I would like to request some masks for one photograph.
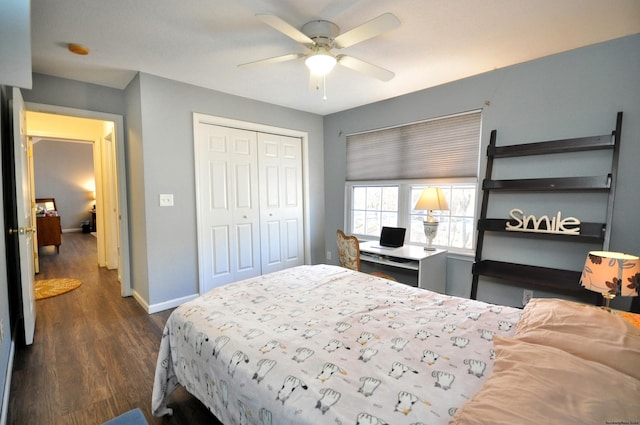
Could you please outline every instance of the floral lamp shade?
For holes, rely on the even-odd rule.
[[[591,251],[588,254],[581,277],[580,282],[583,287],[592,291],[601,293],[606,301],[607,308],[610,300],[617,296],[638,296],[638,292],[640,287],[640,259],[636,256],[617,252],[599,251]]]

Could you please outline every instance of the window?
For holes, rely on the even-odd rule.
[[[454,184],[450,185],[432,185],[442,188],[449,207],[449,211],[434,211],[434,217],[439,222],[438,231],[432,245],[471,250],[473,246],[474,235],[476,184]],[[427,242],[424,232],[422,223],[426,217],[426,212],[412,210],[425,185],[420,186],[411,186],[411,206],[409,234],[409,243],[426,244]]]
[[[425,181],[403,181],[401,182],[380,184],[361,182],[347,183],[347,203],[349,210],[347,227],[348,232],[364,239],[374,239],[379,238],[382,226],[403,227],[407,229],[406,243],[426,246],[427,242],[422,223],[426,216],[426,212],[412,210],[424,186],[436,186],[442,188],[449,206],[449,211],[434,211],[434,216],[439,223],[438,232],[433,242],[433,246],[472,251],[475,231],[475,205],[477,184],[471,181],[467,182],[425,184]]]
[[[433,246],[472,251],[474,242],[477,181],[481,124],[481,111],[466,113],[390,128],[355,134],[347,136],[347,170],[346,230],[364,239],[378,239],[382,226],[407,227],[407,243],[422,245],[427,244],[422,225],[426,212],[412,210],[423,188],[427,186],[441,187],[447,198],[449,211],[434,211],[434,215],[440,223]]]
[[[391,185],[389,186],[354,186],[352,194],[351,223],[352,223],[350,231],[354,234],[374,236],[379,235],[383,226],[398,227],[398,201],[399,185]]]

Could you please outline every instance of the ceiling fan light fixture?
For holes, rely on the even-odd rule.
[[[310,70],[314,75],[322,76],[326,75],[333,69],[337,62],[336,58],[327,51],[323,50],[318,51],[313,53],[306,58],[305,64]]]

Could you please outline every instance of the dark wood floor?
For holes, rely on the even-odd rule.
[[[77,289],[56,297],[36,301],[36,331],[33,345],[16,349],[10,394],[7,425],[37,424],[58,425],[97,425],[138,406],[151,425],[206,424],[219,424],[205,407],[182,389],[176,391],[168,405],[174,409],[173,417],[154,418],[151,414],[151,395],[158,347],[164,325],[171,311],[167,311],[149,315],[132,297],[122,298],[116,272],[97,267],[96,240],[91,234],[64,233],[59,255],[53,247],[41,247],[40,252],[40,271],[35,280],[62,277],[82,279],[83,285]]]

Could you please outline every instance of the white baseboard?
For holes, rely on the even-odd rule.
[[[196,294],[184,297],[166,301],[161,303],[153,304],[148,304],[134,289],[133,296],[143,307],[150,314],[156,313],[162,311],[177,307],[184,303],[194,299],[199,296]]]
[[[8,413],[9,396],[11,384],[13,367],[14,358],[15,352],[15,342],[12,340],[11,342],[6,377],[4,385],[4,390],[2,404],[2,408],[0,416],[0,425],[6,425]]]

